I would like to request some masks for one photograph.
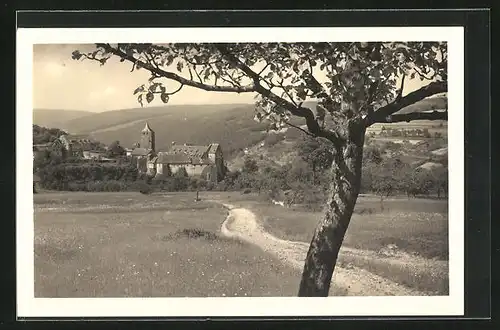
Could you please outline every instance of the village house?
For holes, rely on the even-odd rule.
[[[52,147],[54,151],[60,150],[64,150],[67,156],[78,157],[90,159],[96,159],[101,157],[103,149],[102,145],[100,143],[89,137],[84,135],[74,135],[68,134],[61,136],[52,143]]]
[[[131,156],[136,162],[138,169],[142,173],[146,173],[156,179],[160,179],[168,175],[177,173],[181,168],[185,169],[188,176],[199,177],[208,181],[217,182],[224,178],[224,161],[222,149],[218,143],[213,143],[206,145],[199,146],[185,144],[183,145],[172,144],[168,150],[156,152],[155,147],[155,133],[151,128],[147,122],[141,133],[140,141],[132,151]]]
[[[103,162],[108,161],[115,161],[107,157],[104,145],[90,137],[83,135],[68,135],[61,135],[59,138],[49,143],[33,145],[33,159],[35,159],[36,155],[47,151],[58,152],[65,152],[60,156],[69,156],[82,158],[82,159],[99,161]]]

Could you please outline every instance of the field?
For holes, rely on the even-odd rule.
[[[35,297],[73,297],[182,296],[292,296],[296,295],[301,272],[284,265],[258,248],[236,240],[220,237],[219,230],[227,212],[217,204],[203,202],[193,203],[191,194],[145,196],[135,193],[45,193],[35,195]]]
[[[366,196],[359,198],[343,244],[344,253],[340,256],[339,265],[349,267],[353,265],[410,287],[440,295],[448,293],[448,219],[447,201],[398,198],[383,201],[383,211],[378,198]],[[320,220],[321,212],[312,213],[307,211],[288,209],[275,205],[262,206],[249,202],[245,202],[248,208],[258,215],[267,231],[281,238],[294,241],[310,242],[316,223]]]
[[[366,250],[378,251],[390,244],[395,244],[399,248],[409,253],[413,253],[425,258],[443,260],[448,260],[448,236],[447,202],[442,200],[413,199],[409,201],[405,198],[384,200],[383,212],[378,197],[359,197],[344,243],[348,247]],[[259,205],[251,208],[264,221],[264,227],[277,236],[291,240],[310,242],[315,225],[320,219],[322,212],[311,213],[307,211],[284,209],[280,206],[272,205],[265,207]]]
[[[300,277],[300,268],[293,267],[255,245],[221,235],[221,225],[228,213],[217,201],[244,207],[254,213],[265,229],[279,238],[294,241],[308,242],[320,214],[284,208],[260,201],[257,196],[234,193],[201,193],[202,201],[195,203],[193,193],[154,194],[147,196],[135,193],[41,193],[35,195],[35,297],[205,296],[296,296]],[[447,205],[440,201],[395,199],[386,201],[382,212],[378,200],[361,196],[344,244],[347,250],[339,261],[339,267],[347,269],[357,267],[410,288],[436,294],[447,294]],[[381,253],[392,244],[396,244],[398,255],[387,259]],[[330,294],[337,295],[347,294],[343,286],[333,286]]]

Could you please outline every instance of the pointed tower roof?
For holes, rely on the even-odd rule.
[[[153,131],[150,127],[147,121],[144,128],[142,131],[143,132],[151,132]]]

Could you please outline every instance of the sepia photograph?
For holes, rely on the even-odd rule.
[[[156,307],[148,311],[179,315],[270,315],[294,313],[320,315],[379,315],[403,314],[463,314],[463,51],[462,28],[399,28],[321,29],[324,33],[309,33],[306,28],[269,29],[259,42],[251,28],[188,29],[174,36],[168,33],[144,34],[138,29],[59,29],[46,32],[42,28],[18,32],[18,41],[28,54],[18,59],[18,83],[25,92],[19,97],[18,148],[23,148],[23,169],[17,168],[25,205],[18,223],[18,238],[27,243],[18,248],[18,293],[27,313],[53,316],[66,306],[81,317],[87,307],[93,315],[131,315],[148,302]],[[162,307],[157,298],[166,299]]]

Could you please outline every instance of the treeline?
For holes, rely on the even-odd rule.
[[[322,139],[316,139],[304,138],[298,145],[298,157],[291,163],[280,167],[272,166],[259,167],[255,159],[247,158],[242,169],[228,174],[223,182],[218,185],[216,189],[227,190],[249,190],[261,193],[267,194],[269,198],[282,200],[287,204],[304,204],[312,208],[320,207],[325,200],[330,180],[329,168],[333,158],[329,142]],[[364,148],[363,166],[360,192],[376,194],[382,199],[395,195],[405,195],[409,198],[434,196],[438,198],[448,197],[448,174],[446,157],[431,156],[428,160],[438,162],[435,167],[423,168],[404,162],[403,151],[399,145],[396,149],[391,143],[381,144],[370,144]]]
[[[61,136],[67,134],[66,132],[57,128],[48,128],[36,125],[32,125],[33,135],[33,144],[43,144],[52,142]]]
[[[136,164],[127,160],[110,163],[89,162],[78,159],[62,158],[57,154],[43,153],[35,158],[35,168],[39,173],[42,188],[54,190],[87,191],[141,191],[147,193],[158,191],[207,191],[211,190],[256,192],[269,198],[281,200],[288,204],[305,204],[314,209],[324,202],[330,179],[329,169],[333,158],[329,142],[322,139],[314,139],[306,137],[297,144],[298,157],[291,163],[281,166],[259,165],[257,159],[246,158],[243,167],[236,171],[227,171],[224,179],[220,182],[216,183],[197,177],[189,177],[184,169],[172,174],[167,174],[160,179],[139,175]],[[448,176],[447,163],[443,161],[441,166],[429,169],[415,168],[414,164],[405,163],[399,155],[403,151],[389,143],[384,145],[370,144],[365,147],[363,161],[363,173],[361,181],[361,193],[371,193],[379,195],[382,199],[392,195],[404,194],[410,198],[433,195],[439,198],[447,196]]]

